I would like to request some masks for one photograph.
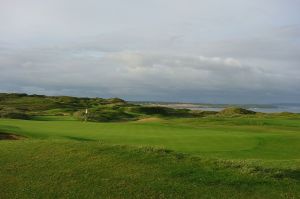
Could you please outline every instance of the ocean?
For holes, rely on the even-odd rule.
[[[280,105],[275,106],[277,107],[267,108],[258,108],[260,107],[254,108],[246,108],[249,110],[255,111],[255,112],[272,113],[287,112],[296,113],[300,113],[300,106]],[[219,111],[224,109],[225,108],[213,107],[185,107],[192,110],[196,110],[213,111]]]

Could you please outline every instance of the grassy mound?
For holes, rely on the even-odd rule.
[[[237,107],[228,107],[230,108],[226,108],[219,112],[218,114],[220,115],[224,115],[228,116],[233,115],[252,115],[256,114],[256,112],[249,110]]]

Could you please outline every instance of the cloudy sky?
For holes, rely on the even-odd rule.
[[[259,103],[282,102],[300,102],[300,4],[299,0],[181,0],[44,0],[0,0],[0,92],[21,92],[54,95],[94,96],[103,97],[119,97],[129,100],[149,100],[221,103]]]

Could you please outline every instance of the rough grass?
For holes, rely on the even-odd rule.
[[[160,148],[142,147],[136,148],[132,147],[107,145],[93,141],[32,140],[1,142],[0,149],[1,158],[0,162],[1,168],[0,174],[1,198],[297,198],[299,194],[299,170],[265,170],[259,167],[253,167],[244,163],[213,161],[191,157]]]

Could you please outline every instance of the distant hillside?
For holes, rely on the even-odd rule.
[[[34,116],[39,115],[72,115],[74,112],[87,109],[94,109],[95,107],[111,105],[123,105],[121,106],[127,105],[127,102],[121,99],[117,98],[104,99],[102,98],[84,98],[65,96],[54,96],[34,95],[20,94],[14,93],[10,94],[4,93],[0,93],[0,117],[16,118],[21,119],[29,119]]]
[[[6,118],[31,120],[37,120],[42,118],[40,117],[57,116],[63,116],[78,120],[98,122],[106,122],[129,121],[152,117],[169,118],[198,118],[215,116],[220,117],[229,117],[234,116],[245,117],[249,117],[257,115],[256,112],[240,107],[234,107],[225,108],[219,112],[214,111],[192,110],[179,106],[168,106],[168,104],[163,105],[158,103],[149,103],[135,104],[119,98],[108,98],[110,99],[98,98],[75,97],[67,96],[56,96],[34,95],[15,93],[0,93],[0,118]],[[279,115],[279,113],[269,114],[259,113],[260,116],[266,116]],[[290,113],[281,113],[280,115],[289,116],[294,115]]]
[[[129,103],[124,100],[117,98],[111,98],[107,99],[99,98],[88,98],[64,96],[54,96],[34,95],[11,93],[12,94],[0,93],[0,117],[4,118],[23,119],[34,119],[38,116],[71,116],[81,120],[93,121],[97,122],[120,121],[136,120],[141,118],[148,117],[196,117],[203,116],[204,112],[197,112],[185,109],[179,109],[157,106],[149,106],[133,104]],[[86,115],[86,109],[88,109],[88,113]]]
[[[33,111],[39,111],[52,109],[57,108],[64,108],[62,109],[71,108],[69,109],[78,108],[89,108],[100,104],[104,105],[106,104],[110,104],[127,103],[123,100],[118,98],[102,99],[104,98],[84,98],[65,96],[54,96],[36,95],[32,95],[12,93],[13,94],[0,93],[0,106],[9,106],[20,109],[24,110]]]

